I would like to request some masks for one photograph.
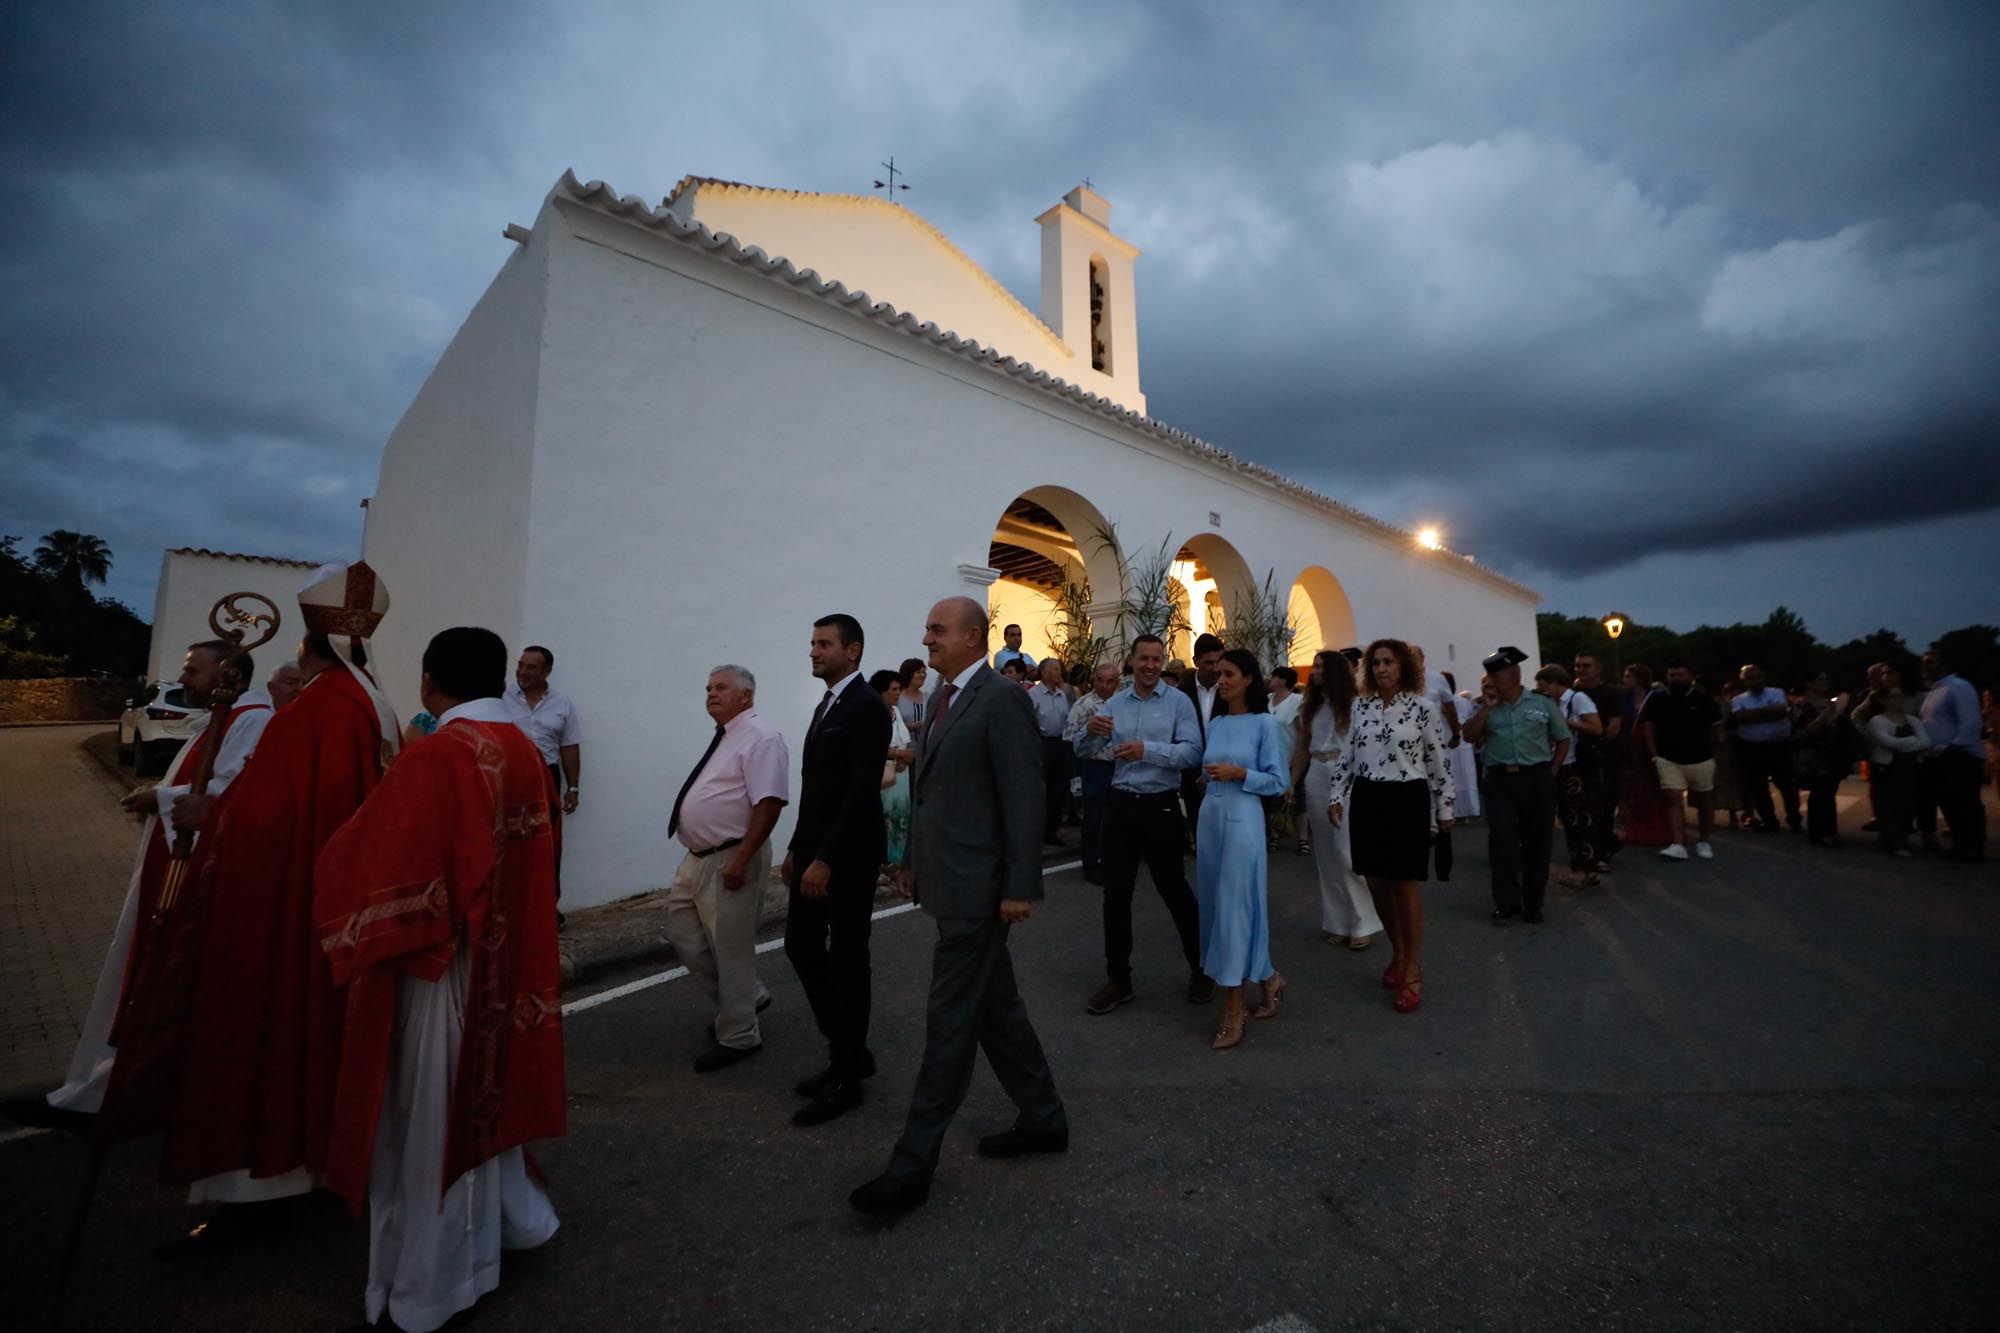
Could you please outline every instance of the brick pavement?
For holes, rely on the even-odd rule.
[[[65,1069],[128,883],[139,823],[117,808],[124,787],[83,750],[83,740],[104,728],[98,724],[0,729],[0,895],[0,1090],[53,1085]]]

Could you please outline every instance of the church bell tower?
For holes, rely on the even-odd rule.
[[[1042,229],[1041,318],[1074,354],[1074,359],[1057,373],[1081,387],[1145,416],[1146,407],[1139,376],[1133,265],[1140,251],[1110,231],[1111,203],[1082,183],[1036,219]]]

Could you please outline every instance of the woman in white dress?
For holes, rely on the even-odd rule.
[[[1306,797],[1300,819],[1309,829],[1322,906],[1322,930],[1329,943],[1355,950],[1367,949],[1382,926],[1366,884],[1351,866],[1349,828],[1329,822],[1328,809],[1333,767],[1345,744],[1358,687],[1349,661],[1337,652],[1323,651],[1314,658],[1303,703],[1294,721],[1291,763],[1295,781],[1303,773]]]

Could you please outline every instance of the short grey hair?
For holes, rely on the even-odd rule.
[[[727,674],[733,677],[737,686],[747,693],[754,695],[756,687],[755,677],[747,668],[734,664],[724,664],[713,668],[709,674],[711,678],[717,675]]]

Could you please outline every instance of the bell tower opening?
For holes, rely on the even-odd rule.
[[[1063,364],[1045,368],[1085,390],[1144,416],[1147,409],[1140,386],[1133,268],[1140,251],[1110,230],[1111,204],[1087,185],[1079,185],[1036,219],[1042,228],[1041,318],[1069,352]]]

